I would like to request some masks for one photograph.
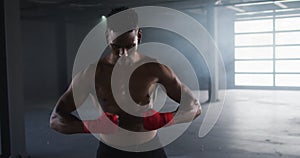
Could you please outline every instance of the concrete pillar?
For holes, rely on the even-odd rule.
[[[55,26],[56,38],[56,49],[57,67],[58,77],[57,81],[58,85],[58,97],[60,97],[66,90],[68,86],[67,65],[67,44],[66,29],[66,25],[65,21],[64,16],[60,15],[57,15],[55,21]]]
[[[8,129],[3,129],[9,137],[5,138],[10,142],[7,144],[1,144],[7,146],[5,150],[10,150],[8,151],[2,151],[10,155],[5,155],[5,157],[16,158],[24,158],[29,156],[26,151],[25,142],[25,134],[24,111],[23,71],[22,54],[20,32],[20,11],[19,0],[5,0],[0,2],[4,4],[4,30],[5,50],[6,60],[6,69],[7,71],[5,76],[7,80],[7,98],[3,98],[8,101],[6,105],[0,105],[3,106],[7,106],[7,111],[3,111],[5,114],[6,118],[2,118],[8,120],[8,125],[5,127]]]
[[[1,140],[0,149],[0,157],[9,157],[10,153],[10,135],[8,113],[9,113],[8,106],[9,101],[8,98],[7,75],[6,55],[5,36],[5,25],[4,20],[5,22],[4,11],[4,1],[1,1],[0,6],[0,12],[1,10],[0,17],[1,21],[0,34],[0,50],[0,75],[1,73],[0,88],[1,92],[0,93],[0,104],[1,102],[0,109],[0,142]]]
[[[210,101],[215,102],[218,100],[219,86],[219,72],[218,53],[217,49],[213,48],[212,47],[211,54],[208,63],[212,65],[210,65],[212,69],[210,71],[210,78],[209,93],[209,97]],[[208,8],[207,17],[207,28],[209,32],[214,40],[215,41],[217,41],[217,10],[214,6],[213,4],[210,4]]]

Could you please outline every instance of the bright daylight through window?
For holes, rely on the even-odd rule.
[[[234,21],[235,39],[235,86],[252,86],[287,87],[300,87],[300,14],[295,14],[294,10],[292,15],[289,10],[280,9],[282,10],[273,10],[267,13],[265,11],[260,14],[259,12],[253,13],[253,16],[249,16],[249,13],[237,13],[235,23]],[[242,17],[247,14],[247,19]]]

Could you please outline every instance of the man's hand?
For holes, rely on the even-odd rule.
[[[154,109],[148,110],[150,111],[145,112],[143,119],[143,125],[146,130],[156,130],[166,125],[170,125],[174,124],[173,115],[173,113],[171,112],[164,113],[160,113],[154,110]]]
[[[112,114],[108,112],[104,112],[98,119],[94,120],[87,120],[83,121],[83,129],[84,133],[96,133],[107,134],[111,134],[115,133],[118,129],[119,121],[119,116],[115,114]]]

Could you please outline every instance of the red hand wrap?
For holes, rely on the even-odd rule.
[[[83,121],[83,129],[84,133],[95,133],[110,134],[115,133],[118,129],[119,120],[118,119],[118,115],[113,114],[106,112],[103,113],[105,114],[100,115],[98,119],[94,120],[87,120]]]
[[[174,124],[174,121],[172,112],[164,113],[160,113],[152,109],[146,112],[145,113],[143,119],[143,124],[145,129],[148,130],[155,130],[160,128],[166,125],[166,124],[170,125]],[[152,114],[154,115],[151,115]]]

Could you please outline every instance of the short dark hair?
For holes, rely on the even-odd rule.
[[[108,15],[107,22],[107,28],[117,32],[120,31],[129,31],[134,29],[137,28],[138,24],[138,16],[136,12],[134,10],[124,6],[122,7],[120,7],[112,9]],[[112,16],[114,15],[121,12],[124,12],[121,14],[116,15],[118,16]]]
[[[129,7],[124,6],[120,6],[122,7],[119,7],[111,9],[107,16],[108,17],[109,17],[122,11],[129,9]]]

